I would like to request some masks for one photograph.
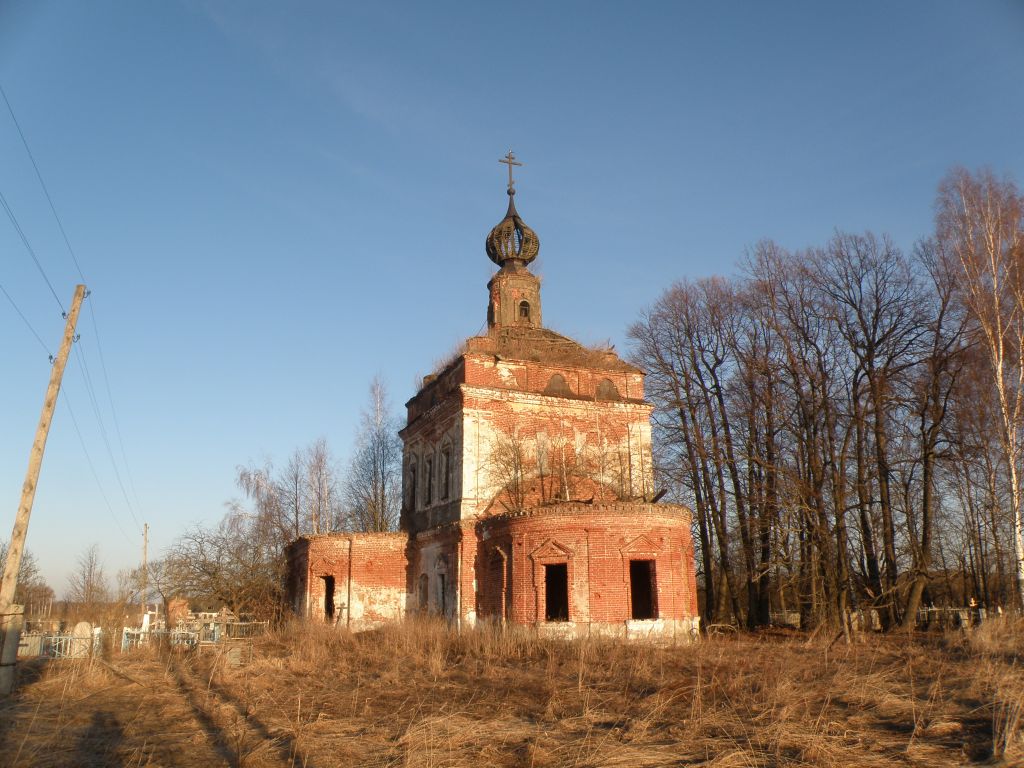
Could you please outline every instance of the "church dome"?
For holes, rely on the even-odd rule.
[[[514,260],[525,265],[534,260],[539,253],[539,239],[535,232],[524,223],[516,210],[514,203],[514,190],[510,190],[508,210],[505,217],[492,229],[486,239],[486,251],[492,261],[501,266],[507,261]]]

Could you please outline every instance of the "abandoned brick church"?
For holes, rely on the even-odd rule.
[[[690,511],[682,506],[656,503],[651,452],[651,405],[644,400],[644,374],[608,349],[587,348],[542,326],[540,281],[528,268],[539,252],[539,239],[516,212],[511,168],[516,162],[509,152],[508,212],[486,238],[486,253],[499,268],[488,284],[487,333],[467,340],[460,353],[435,374],[424,378],[421,389],[407,404],[407,422],[400,434],[404,446],[401,533],[327,534],[302,537],[288,547],[288,593],[297,614],[358,629],[396,620],[411,612],[432,612],[463,626],[485,621],[530,625],[545,633],[690,638],[698,621]]]

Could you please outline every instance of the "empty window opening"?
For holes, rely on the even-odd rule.
[[[545,574],[545,621],[568,621],[569,617],[568,590],[568,576],[566,563],[548,564],[544,566]]]
[[[447,447],[442,452],[441,458],[442,466],[441,491],[441,499],[448,500],[451,490],[451,449]]]
[[[522,301],[519,305],[519,319],[522,321],[530,321],[530,304],[526,301]]]
[[[572,395],[572,391],[568,385],[565,378],[560,374],[555,374],[550,379],[543,393],[550,396],[568,396]]]
[[[431,458],[427,458],[425,462],[424,495],[424,503],[427,505],[431,505],[433,498],[433,463]]]
[[[439,597],[438,601],[439,611],[442,616],[446,615],[447,602],[446,599],[446,574],[439,574],[438,577]]]
[[[598,385],[596,389],[596,399],[602,401],[616,401],[621,399],[620,395],[614,383],[608,379],[603,379]]]
[[[657,619],[655,560],[630,560],[630,580],[631,618],[635,620]]]
[[[324,617],[327,622],[332,622],[335,615],[335,606],[334,602],[335,588],[335,578],[332,576],[323,576],[322,579],[324,583]]]

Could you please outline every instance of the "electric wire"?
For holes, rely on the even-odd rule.
[[[100,480],[94,464],[85,442],[76,417],[66,390],[62,386],[60,393],[67,407],[75,430],[92,475],[106,507],[119,531],[129,543],[134,546],[135,542],[128,536],[117,517]]]
[[[53,216],[82,283],[87,284],[80,262],[67,234],[66,230],[23,130],[5,90],[0,83],[0,92],[35,172],[36,177],[44,193]],[[100,360],[100,365],[111,414],[124,468],[137,506],[141,506],[131,470],[129,465],[110,383],[97,320],[93,301],[89,301],[89,312]],[[98,420],[106,438],[98,406],[96,406]],[[117,468],[108,444],[111,461],[117,475]],[[27,239],[22,236],[27,246]]]
[[[15,311],[44,350],[52,359],[53,356],[49,348],[24,314],[2,284],[0,284],[0,292],[2,292]]]
[[[117,465],[112,452],[102,416],[84,357],[78,344],[75,344],[75,350],[78,355],[86,386],[103,439],[116,477],[123,494],[130,513],[137,526],[141,529],[133,508],[125,490]],[[0,201],[22,239],[23,243],[35,262],[62,310],[62,314],[66,317],[66,313],[49,280],[32,247],[2,195],[0,192]]]
[[[87,393],[99,426],[99,430],[114,472],[115,477],[130,514],[140,532],[141,526],[128,495],[114,456],[106,428],[104,424],[89,369],[79,341],[75,346],[75,350],[86,387]]]
[[[61,310],[62,314],[65,314],[65,309],[42,265],[2,192],[0,192],[0,203],[6,212],[8,217],[22,241],[27,251],[34,262],[39,272]]]
[[[47,187],[23,131],[5,91],[0,83],[0,92],[6,105],[39,181],[62,236],[72,258],[82,282],[86,282],[79,262],[70,242]]]
[[[127,457],[119,421],[117,410],[115,406],[106,365],[104,353],[95,312],[95,301],[91,300],[89,304],[89,311],[100,362],[100,366],[112,418],[122,461],[131,491],[137,508],[141,509],[142,507]]]

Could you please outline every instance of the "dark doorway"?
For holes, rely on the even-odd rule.
[[[568,621],[569,617],[567,563],[549,564],[544,566],[545,572],[545,620],[550,621]]]
[[[447,616],[447,604],[446,595],[447,587],[446,580],[446,575],[442,573],[443,574],[439,574],[439,611],[442,616]]]
[[[333,621],[335,614],[334,595],[335,591],[335,578],[332,576],[323,576],[322,579],[324,583],[324,615],[326,620],[330,622]]]
[[[636,620],[656,619],[657,615],[655,569],[655,560],[630,560],[630,569],[631,618]]]

